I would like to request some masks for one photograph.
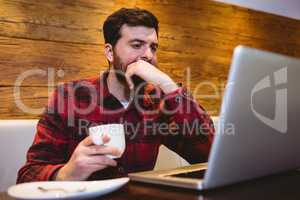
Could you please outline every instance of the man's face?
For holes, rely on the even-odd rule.
[[[128,65],[141,59],[146,61],[155,66],[157,66],[157,58],[156,53],[158,45],[158,41],[156,32],[154,28],[149,28],[144,26],[140,26],[130,27],[125,24],[121,28],[120,33],[121,31],[121,37],[117,42],[113,50],[113,59],[112,63],[114,70],[118,71],[117,76],[118,80],[124,83],[126,82],[126,78],[122,74],[125,73]]]

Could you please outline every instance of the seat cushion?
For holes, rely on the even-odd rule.
[[[15,184],[17,176],[17,172],[21,166],[25,163],[26,153],[31,144],[32,144],[36,128],[37,120],[0,120],[0,157],[1,161],[0,170],[0,192],[6,191],[9,186]]]
[[[159,151],[158,157],[155,165],[154,170],[164,170],[169,169],[186,166],[190,164],[187,161],[177,154],[163,145],[161,145]],[[213,116],[212,118],[215,129],[215,133],[216,132],[219,127],[218,122],[219,124],[219,119],[217,116]]]

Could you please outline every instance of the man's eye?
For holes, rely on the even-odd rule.
[[[155,52],[157,51],[157,47],[151,47],[152,51]]]
[[[133,44],[132,47],[136,49],[140,48],[142,45],[140,44]]]

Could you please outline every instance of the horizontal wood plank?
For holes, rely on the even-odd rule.
[[[0,118],[35,118],[39,115],[24,112],[17,106],[13,90],[18,80],[25,79],[19,84],[22,92],[21,100],[30,107],[39,108],[46,104],[48,96],[48,88],[52,88],[59,83],[98,75],[107,69],[107,62],[103,52],[104,42],[102,32],[102,25],[107,16],[121,7],[132,7],[136,6],[150,10],[157,16],[160,22],[158,59],[160,69],[168,74],[177,82],[181,82],[191,90],[198,102],[214,115],[218,114],[234,47],[240,44],[297,57],[300,57],[300,21],[212,1],[192,0],[188,1],[174,0],[116,0],[112,1],[80,0],[0,0],[0,90],[2,95],[0,99]]]

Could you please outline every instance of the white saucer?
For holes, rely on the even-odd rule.
[[[104,195],[118,189],[124,185],[129,181],[129,178],[125,177],[127,178],[122,178],[106,180],[96,181],[56,181],[36,182],[24,183],[15,185],[8,188],[8,194],[13,197],[17,199],[68,199],[77,198],[75,199],[84,198],[89,198]],[[43,189],[47,189],[49,191],[43,191]]]

